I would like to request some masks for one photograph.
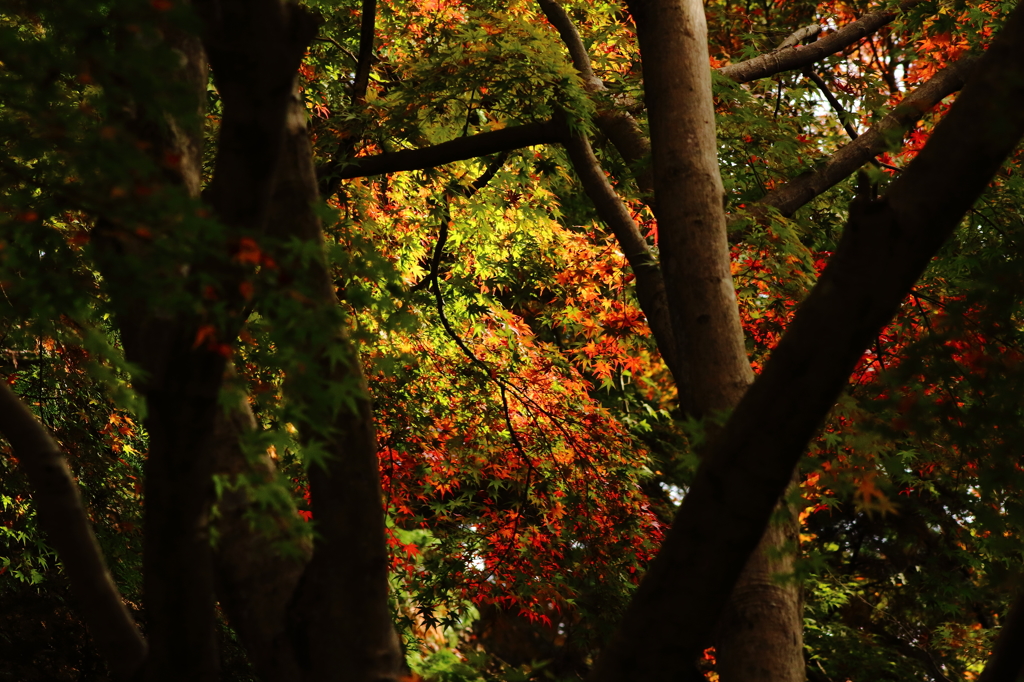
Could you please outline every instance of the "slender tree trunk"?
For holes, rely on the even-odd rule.
[[[735,407],[754,378],[746,353],[732,277],[724,207],[724,192],[719,172],[704,11],[700,0],[637,0],[629,4],[638,29],[652,142],[656,205],[664,277],[669,303],[681,333],[684,384],[687,394],[680,396],[685,409],[697,417],[712,418]],[[733,598],[719,626],[716,642],[719,672],[722,682],[803,682],[802,602],[797,585],[777,582],[775,575],[792,572],[791,541],[796,536],[795,517],[769,528],[735,588]]]
[[[47,430],[19,397],[5,384],[0,384],[0,433],[9,443],[31,486],[40,526],[46,532],[49,543],[57,552],[84,620],[95,643],[117,680],[131,680],[145,662],[147,647],[108,569],[90,522],[77,483],[60,449]]]

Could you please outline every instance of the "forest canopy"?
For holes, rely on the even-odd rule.
[[[0,679],[409,682],[718,680],[722,682],[1015,681],[1024,667],[1024,432],[1024,178],[1018,144],[1024,132],[1024,11],[1008,1],[606,0],[3,0],[0,16]]]

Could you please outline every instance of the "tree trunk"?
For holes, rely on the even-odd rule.
[[[700,0],[639,0],[629,4],[637,25],[644,71],[646,99],[651,132],[659,240],[668,301],[682,334],[681,401],[686,412],[709,420],[735,407],[754,378],[746,352],[732,276],[724,206],[724,192],[719,172],[704,11]],[[778,582],[776,574],[792,572],[791,540],[797,535],[796,518],[791,512],[786,520],[769,528],[735,588],[733,599],[720,624],[716,641],[719,674],[722,682],[802,682],[805,678],[802,636],[802,604],[798,585]]]
[[[694,664],[756,546],[807,445],[838,398],[865,349],[894,316],[904,298],[1024,134],[1024,8],[1018,6],[983,57],[963,91],[921,151],[880,200],[855,204],[836,252],[755,381],[714,440],[658,554],[635,594],[614,639],[604,648],[589,677],[589,682],[637,682],[649,680],[703,680]]]
[[[134,273],[126,272],[124,261],[146,262],[151,256],[149,243],[136,235],[135,227],[101,217],[93,236],[101,269],[107,281],[127,359],[144,371],[133,382],[146,401],[149,450],[145,464],[144,581],[146,632],[150,650],[143,673],[146,680],[215,680],[219,678],[215,628],[212,553],[208,530],[209,511],[213,498],[211,458],[212,434],[226,358],[194,343],[201,321],[197,314],[154,302],[140,295]],[[126,107],[122,125],[158,159],[177,157],[181,161],[173,167],[162,164],[162,175],[150,181],[179,189],[196,198],[200,188],[202,136],[198,116],[206,96],[207,65],[199,39],[168,28],[165,39],[182,55],[182,69],[171,76],[191,89],[197,114],[195,121],[173,121],[160,112],[146,111],[150,104],[142,99]],[[180,270],[153,264],[152,275],[167,291],[185,293],[187,279]]]
[[[298,682],[301,677],[292,642],[287,631],[287,610],[312,551],[311,542],[295,535],[295,524],[302,522],[294,507],[279,512],[291,515],[281,523],[265,524],[255,529],[249,516],[254,505],[248,486],[244,485],[237,489],[225,490],[218,503],[218,515],[214,523],[218,538],[214,553],[216,573],[217,596],[230,624],[235,630],[260,678],[269,682]],[[253,413],[245,395],[236,409],[223,409],[215,422],[213,452],[215,473],[261,485],[276,485],[276,467],[267,452],[255,457],[242,449],[242,438],[257,427]],[[281,544],[287,544],[291,551],[281,552]]]
[[[324,253],[324,239],[315,209],[320,200],[305,119],[305,108],[297,96],[291,100],[281,163],[271,204],[268,233],[282,241],[297,239],[315,246],[315,259],[283,252],[277,260],[305,301],[304,320],[279,320],[298,329],[322,329],[299,336],[293,346],[310,364],[293,367],[284,386],[288,399],[297,404],[304,421],[299,427],[305,442],[313,441],[325,451],[325,461],[310,464],[309,472],[312,509],[316,530],[312,559],[305,572],[290,611],[290,632],[305,681],[387,682],[396,680],[402,671],[403,659],[388,604],[388,559],[376,440],[369,394],[354,344],[347,338],[341,325],[330,328],[332,320],[340,324],[339,304]],[[331,386],[347,392],[352,398],[335,411],[331,404],[316,404],[317,396],[332,396]],[[273,321],[274,311],[263,311]]]

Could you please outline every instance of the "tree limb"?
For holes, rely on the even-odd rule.
[[[819,195],[840,182],[876,156],[892,147],[893,143],[945,97],[961,89],[979,59],[975,54],[964,57],[935,74],[931,79],[908,95],[887,116],[832,155],[822,167],[810,173],[796,177],[769,193],[757,202],[759,205],[775,207],[784,216],[791,216],[801,207]]]
[[[899,13],[920,4],[924,0],[903,0],[896,11],[888,10],[871,13],[808,45],[800,46],[787,46],[785,42],[780,48],[745,61],[717,69],[720,74],[739,83],[744,83],[774,75],[781,72],[803,68],[840,51],[846,48],[878,30],[895,19]]]
[[[880,201],[855,203],[838,250],[755,381],[713,443],[657,557],[635,595],[618,632],[591,672],[590,682],[623,682],[658,679],[701,679],[693,663],[706,643],[743,567],[758,541],[806,446],[840,394],[863,351],[898,310],[900,302],[1024,135],[1024,7],[1019,5],[982,59],[969,83],[920,153]]]
[[[373,57],[376,11],[376,0],[362,0],[361,15],[359,52],[351,91],[353,100],[360,105],[365,105],[365,100]]]
[[[819,76],[811,68],[807,68],[804,73],[818,88],[824,95],[839,119],[842,126],[852,140],[858,139],[858,134],[852,124],[850,115],[830,90],[824,80]]]
[[[822,30],[820,24],[811,24],[796,30],[777,46],[774,51],[778,51],[786,48],[793,47],[810,38],[818,36]]]
[[[606,90],[604,83],[595,74],[592,67],[590,57],[574,24],[560,3],[555,0],[537,0],[547,19],[557,30],[569,53],[573,66],[579,73],[587,89],[592,92]]]
[[[632,170],[640,192],[649,203],[654,201],[654,178],[648,161],[651,149],[650,141],[644,134],[635,118],[628,112],[622,102],[614,102],[608,94],[606,86],[593,72],[590,57],[574,24],[562,6],[555,0],[538,0],[544,14],[558,32],[570,55],[574,67],[580,74],[586,89],[591,94],[597,110],[593,121],[602,133],[607,137],[623,159]]]
[[[458,161],[526,147],[559,142],[561,138],[561,126],[551,121],[514,126],[460,138],[423,148],[398,151],[351,159],[349,165],[338,171],[337,179],[350,179],[403,171],[422,170]]]
[[[30,482],[41,528],[46,532],[49,543],[56,549],[89,630],[99,650],[118,679],[130,679],[141,667],[146,657],[147,647],[109,572],[94,534],[77,485],[58,446],[35,416],[6,383],[0,383],[0,433],[11,444],[15,456]]]
[[[684,385],[679,362],[680,350],[669,309],[661,269],[628,209],[609,182],[586,137],[567,134],[564,143],[571,161],[584,189],[596,208],[598,214],[615,236],[636,278],[636,291],[639,304],[646,317],[660,352],[679,387]]]

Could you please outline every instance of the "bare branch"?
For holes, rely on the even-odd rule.
[[[10,444],[33,489],[33,499],[41,525],[51,545],[56,549],[89,630],[101,653],[119,679],[130,679],[141,667],[146,657],[147,646],[125,605],[107,567],[89,521],[78,487],[58,446],[28,408],[6,383],[0,382],[0,431]]]
[[[580,181],[602,220],[614,234],[635,275],[637,298],[655,338],[659,350],[679,387],[684,385],[679,362],[680,346],[677,342],[665,292],[665,286],[660,267],[629,211],[613,188],[594,154],[589,142],[585,136],[566,135],[565,146]]]
[[[844,26],[839,30],[808,45],[790,47],[785,44],[776,50],[745,61],[720,68],[718,73],[739,83],[744,83],[770,76],[785,71],[800,69],[839,52],[878,30],[895,19],[899,13],[920,4],[923,0],[903,0],[896,11],[889,10],[870,13],[858,20]]]
[[[966,56],[935,74],[929,81],[911,93],[885,117],[871,128],[833,154],[820,169],[793,179],[763,197],[757,204],[777,208],[783,216],[791,216],[801,207],[825,191],[837,184],[873,158],[886,150],[924,115],[944,98],[962,88],[977,62],[977,56]]]
[[[775,48],[776,52],[783,49],[795,46],[802,42],[819,35],[822,29],[819,24],[812,24],[798,29],[791,34]]]
[[[365,104],[365,100],[373,57],[376,10],[376,0],[362,0],[361,15],[359,53],[351,93],[354,101],[361,105]]]
[[[342,180],[403,171],[427,169],[453,162],[541,144],[558,143],[561,139],[561,127],[555,122],[547,121],[510,127],[461,138],[419,149],[406,150],[352,159],[349,165],[339,171],[337,177]]]
[[[1024,6],[1019,6],[979,63],[971,81],[915,159],[880,201],[854,203],[838,250],[759,375],[713,443],[680,510],[662,549],[636,593],[618,633],[590,674],[591,682],[626,682],[657,679],[702,679],[694,665],[744,566],[756,546],[809,441],[833,405],[866,347],[897,311],[901,301],[1024,135]]]

